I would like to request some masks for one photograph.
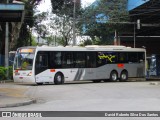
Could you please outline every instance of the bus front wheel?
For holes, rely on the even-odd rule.
[[[64,77],[62,73],[56,73],[55,77],[54,78],[54,83],[57,85],[65,83],[64,82]]]
[[[116,71],[112,71],[110,74],[110,81],[115,82],[118,80],[118,73]]]

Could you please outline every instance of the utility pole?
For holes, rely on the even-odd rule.
[[[9,24],[10,23],[6,22],[6,26],[5,39],[5,68],[7,68],[6,75],[8,80],[9,74],[8,68],[9,64],[9,47],[8,49],[9,45]],[[8,5],[9,1],[10,0],[7,0],[6,4],[7,3]]]
[[[117,38],[118,39],[117,35],[117,31],[115,30],[114,43],[114,45],[117,45],[117,40],[118,42]]]
[[[135,49],[136,41],[136,24],[134,24],[134,47]]]
[[[73,46],[77,45],[76,44],[76,40],[75,29],[75,18],[76,8],[75,10],[76,4],[76,0],[73,0],[74,4],[73,13]]]

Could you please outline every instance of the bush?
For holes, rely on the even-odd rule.
[[[7,67],[9,68],[1,67],[0,68],[0,80],[3,80],[7,79],[7,69],[9,73],[8,72],[8,77],[9,79],[13,79],[13,67],[11,66]]]
[[[8,67],[9,71],[9,79],[13,79],[13,67],[11,66]]]
[[[0,80],[4,80],[6,77],[6,68],[4,67],[0,67]]]

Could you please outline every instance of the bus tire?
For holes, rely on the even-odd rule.
[[[128,72],[125,70],[124,70],[121,72],[120,79],[121,82],[129,80],[128,79]]]
[[[110,81],[115,82],[117,82],[118,78],[118,73],[116,71],[112,71],[110,74]]]
[[[100,80],[92,80],[94,84],[95,83],[100,83],[102,81]]]
[[[54,79],[54,83],[57,85],[65,83],[64,82],[64,75],[62,73],[58,72],[57,74],[56,72]]]
[[[43,83],[35,83],[38,85],[43,85]]]

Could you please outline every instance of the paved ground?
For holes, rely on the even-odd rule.
[[[27,105],[35,102],[35,99],[38,103],[30,106],[34,106],[39,106],[44,105],[44,109],[47,105],[51,104],[55,104],[58,106],[48,106],[53,110],[95,110],[99,107],[99,110],[129,110],[129,108],[132,108],[132,110],[144,110],[142,109],[151,110],[160,110],[160,107],[156,105],[158,101],[159,104],[160,93],[159,95],[160,86],[159,82],[120,82],[112,83],[114,82],[103,83],[81,82],[79,83],[69,83],[62,85],[44,85],[40,86],[26,85],[20,85],[13,83],[4,83],[0,84],[0,107],[9,107]],[[103,105],[107,105],[109,107],[103,107]],[[36,107],[35,108],[34,110],[37,110]],[[27,110],[27,107],[24,108]],[[152,106],[148,105],[152,104]],[[65,103],[67,102],[68,104]]]
[[[0,103],[1,107],[7,106],[9,108],[0,108],[1,111],[58,111],[160,111],[160,93],[159,95],[160,87],[160,81],[151,82],[152,81],[147,81],[143,82],[117,82],[95,83],[89,82],[71,83],[67,83],[63,85],[52,85],[54,84],[38,86],[28,85],[20,85],[13,83],[4,83],[0,84]],[[130,117],[129,120],[136,120]],[[14,105],[20,107],[10,107]],[[34,103],[36,99],[37,103]],[[31,104],[27,106],[26,104]],[[24,105],[26,106],[20,106]],[[139,118],[142,119],[144,118]],[[158,118],[153,118],[156,119]]]
[[[26,94],[29,90],[30,86],[18,85],[12,82],[8,83],[0,83],[0,108],[16,107],[21,106],[28,105],[36,102],[36,100],[28,95]]]

